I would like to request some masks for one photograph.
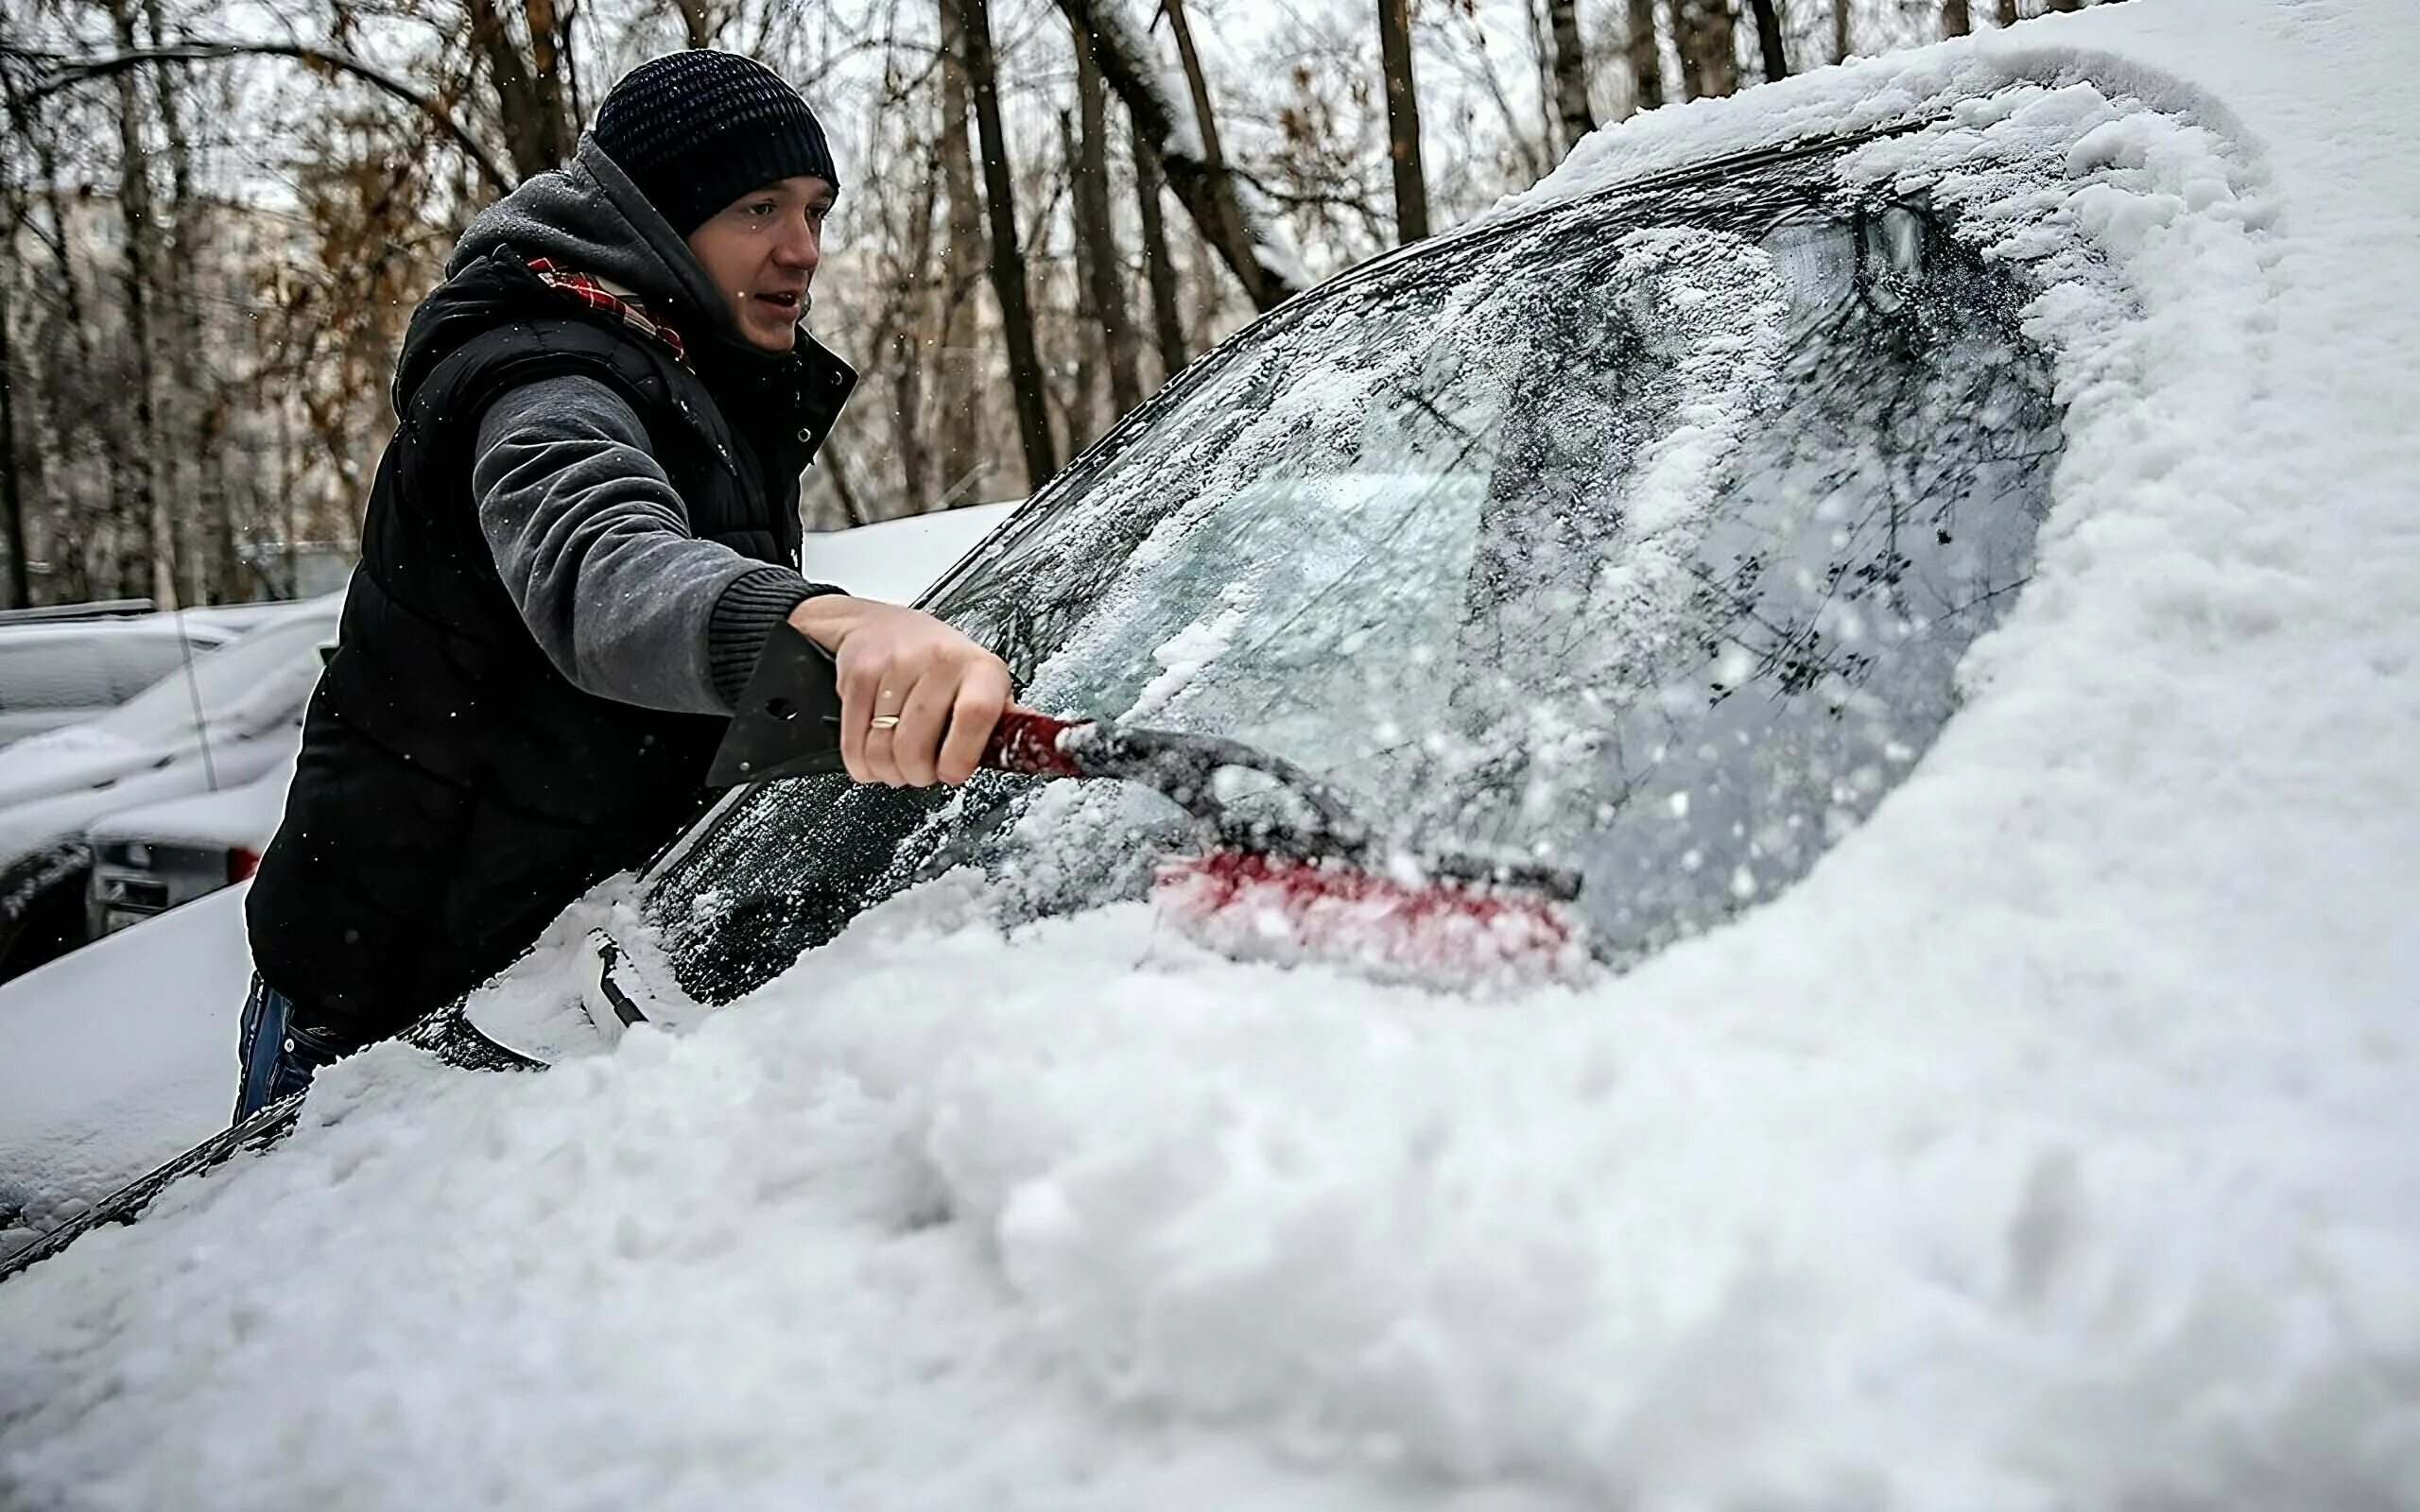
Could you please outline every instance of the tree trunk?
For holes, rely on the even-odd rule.
[[[30,129],[24,133],[29,139],[52,232],[60,241],[50,249],[56,266],[61,321],[76,370],[90,373],[96,366],[95,329],[76,258],[70,255],[64,239],[71,215],[55,131]],[[130,485],[126,460],[113,448],[106,458],[112,490],[96,516],[75,533],[73,552],[53,553],[66,558],[59,563],[71,598],[95,596],[88,591],[94,576],[88,567],[114,547],[118,536],[117,520],[134,502],[117,490]],[[67,386],[52,384],[43,395],[46,439],[62,456],[70,455],[70,439],[90,417],[78,412]],[[118,575],[112,562],[106,576],[114,593]],[[43,352],[43,360],[56,363],[55,350]]]
[[[483,62],[510,157],[518,177],[525,179],[561,163],[570,155],[562,96],[555,66],[562,43],[551,0],[524,0],[524,12],[533,33],[532,59],[524,59],[494,0],[465,0],[470,43]],[[533,77],[533,59],[539,77]]]
[[[1656,28],[1655,0],[1627,0],[1626,55],[1632,84],[1633,104],[1635,112],[1660,109],[1666,102]]]
[[[1595,129],[1596,124],[1589,101],[1588,72],[1578,15],[1577,0],[1546,0],[1548,27],[1552,38],[1554,94],[1565,150]]]
[[[9,256],[6,269],[0,269],[0,518],[5,527],[8,555],[9,607],[23,608],[30,603],[27,546],[14,404],[15,374],[10,327],[9,295],[15,281],[15,257]],[[14,251],[20,216],[10,215],[9,225],[9,248]]]
[[[178,606],[170,507],[158,472],[165,453],[158,421],[157,350],[149,303],[160,261],[134,75],[127,73],[117,76],[120,209],[125,241],[124,287],[127,328],[135,364],[133,454],[125,459],[137,517],[144,522],[148,571],[147,592],[163,610]],[[111,0],[110,10],[119,46],[130,50],[136,46],[130,0]]]
[[[1176,111],[1158,84],[1163,74],[1145,39],[1117,24],[1103,26],[1092,0],[1057,0],[1060,9],[1094,37],[1103,78],[1126,107],[1137,140],[1150,145],[1169,186],[1214,252],[1227,265],[1258,310],[1267,310],[1298,291],[1288,258],[1281,256],[1266,229],[1242,215],[1234,181],[1218,152],[1215,118],[1179,0],[1167,0],[1166,9],[1186,66],[1201,132],[1202,154],[1199,159],[1177,148]]]
[[[1399,245],[1426,239],[1429,232],[1429,218],[1421,151],[1421,132],[1407,0],[1377,0],[1378,28],[1390,141],[1390,151]]]
[[[574,57],[569,44],[570,14],[559,16],[555,0],[524,0],[523,10],[531,47],[530,87],[531,104],[539,122],[542,146],[552,166],[569,161],[578,144],[569,103],[572,94]]]
[[[2048,10],[2054,12],[2072,12],[2083,8],[2086,0],[2048,0]]]
[[[1851,0],[1832,0],[1832,59],[1835,63],[1844,62],[1851,55]],[[2010,0],[2001,0],[2004,5]]]
[[[1769,82],[1788,77],[1789,71],[1785,45],[1785,36],[1777,0],[1750,0],[1757,34],[1765,80]]]
[[[2015,26],[2019,20],[2016,0],[1996,0],[1996,20],[2002,28]]]
[[[1162,369],[1163,382],[1173,379],[1189,359],[1178,297],[1176,274],[1167,236],[1161,202],[1162,180],[1157,149],[1138,131],[1130,131],[1147,277],[1152,308],[1154,338]]]
[[[1673,0],[1676,43],[1681,61],[1684,92],[1688,98],[1722,97],[1737,92],[1738,79],[1736,57],[1736,30],[1731,0]]]
[[[932,375],[929,358],[940,321],[934,318],[946,291],[932,274],[934,225],[940,209],[943,173],[937,163],[923,163],[908,229],[896,266],[900,273],[886,296],[876,323],[888,333],[892,352],[890,432],[899,468],[899,497],[907,501],[905,512],[921,512],[940,507],[932,472],[933,453],[926,422],[926,389]]]
[[[1208,180],[1205,198],[1212,244],[1219,249],[1256,309],[1268,309],[1275,302],[1270,287],[1270,278],[1248,232],[1234,180],[1227,169],[1218,129],[1217,114],[1182,0],[1161,0],[1163,13],[1167,16],[1194,108]],[[1098,36],[1098,30],[1086,24],[1087,34]]]
[[[988,267],[980,203],[967,126],[972,97],[963,64],[963,21],[955,0],[939,0],[942,50],[940,61],[941,125],[939,148],[947,199],[947,244],[942,261],[943,272],[935,392],[939,433],[935,448],[941,507],[964,500],[989,469],[981,439],[983,409],[982,352],[977,338],[976,291]]]
[[[1968,35],[1972,28],[1969,0],[1941,0],[1941,25],[1944,37],[1956,37]]]
[[[1071,199],[1072,252],[1079,313],[1075,322],[1056,322],[1067,346],[1052,369],[1066,379],[1048,390],[1059,402],[1063,424],[1058,428],[1070,456],[1080,454],[1101,430],[1097,403],[1103,386],[1103,344],[1097,338],[1099,329],[1083,318],[1082,307],[1091,303],[1096,272],[1096,249],[1088,235],[1089,191],[1082,182],[1080,163],[1082,152],[1072,115],[1062,110],[1057,121]],[[1050,219],[1058,194],[1055,187],[1041,218]]]
[[[717,15],[710,0],[675,0],[682,19],[686,47],[694,50],[712,47],[723,18]]]
[[[1014,214],[1012,183],[999,106],[987,0],[960,0],[963,54],[979,137],[992,242],[991,277],[1000,307],[1029,495],[1057,472],[1055,449],[1049,426],[1033,322],[1028,302],[1025,263]]]
[[[1074,37],[1081,134],[1076,164],[1074,198],[1080,245],[1088,249],[1087,286],[1102,338],[1114,422],[1140,405],[1141,394],[1137,365],[1137,341],[1130,307],[1125,259],[1116,242],[1111,210],[1112,188],[1107,163],[1106,94],[1090,35],[1078,28]]]
[[[215,602],[224,597],[234,567],[234,528],[219,463],[222,439],[201,402],[209,388],[200,300],[193,286],[194,262],[207,239],[199,222],[206,210],[195,190],[181,80],[175,70],[163,63],[154,70],[154,83],[166,137],[173,198],[172,252],[160,271],[175,319],[169,370],[173,385],[161,417],[163,434],[170,448],[172,523],[185,574],[185,601]],[[144,0],[147,24],[154,47],[165,45],[161,0]]]

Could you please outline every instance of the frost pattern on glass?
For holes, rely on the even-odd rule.
[[[2018,295],[1918,204],[1844,201],[1819,165],[1662,201],[1583,204],[1405,263],[1278,318],[1224,354],[1111,455],[1088,460],[944,596],[942,611],[1010,658],[1028,701],[1047,711],[1233,734],[1306,765],[1425,847],[1515,851],[1581,868],[1594,949],[1616,963],[1774,895],[1876,806],[1955,711],[1959,658],[2024,582],[2060,439],[2046,360],[2017,331]],[[1171,804],[1129,788],[1040,794],[1022,781],[982,777],[957,796],[855,789],[833,778],[781,784],[735,807],[665,880],[650,913],[695,993],[722,998],[755,986],[876,899],[971,862],[1008,920],[1135,895],[1158,858],[1189,843]]]

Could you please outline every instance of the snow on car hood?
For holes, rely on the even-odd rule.
[[[2141,0],[1652,115],[1586,142],[1544,195],[1708,153],[1944,107],[1948,120],[1861,150],[1852,172],[1940,179],[1991,250],[2056,277],[2027,320],[2055,357],[2068,436],[2033,584],[1966,664],[1969,703],[1902,787],[1793,890],[1598,988],[1476,1000],[1202,957],[1132,904],[994,936],[941,884],[895,899],[734,1010],[534,1077],[471,1077],[386,1046],[328,1074],[293,1139],[0,1288],[0,1485],[26,1499],[190,1504],[1057,1504],[1917,1507],[2420,1506],[2420,1141],[2410,916],[2420,902],[2420,716],[2411,480],[2420,476],[2420,152],[2404,90],[2420,69],[2420,22],[2397,0]]]
[[[294,775],[299,746],[251,781],[211,792],[112,812],[89,825],[88,835],[96,844],[121,841],[264,850],[277,830]]]

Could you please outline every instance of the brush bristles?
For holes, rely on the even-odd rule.
[[[1567,906],[1522,889],[1434,877],[1406,880],[1337,863],[1236,851],[1219,851],[1164,866],[1153,897],[1186,934],[1207,947],[1237,958],[1281,962],[1323,961],[1386,979],[1462,988],[1477,981],[1521,983],[1574,980],[1590,968],[1580,923]]]

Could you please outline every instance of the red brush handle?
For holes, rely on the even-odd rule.
[[[1060,749],[1060,736],[1090,721],[1064,721],[1028,710],[1012,708],[1001,716],[978,761],[981,766],[1009,772],[1046,777],[1081,777],[1084,770]]]

